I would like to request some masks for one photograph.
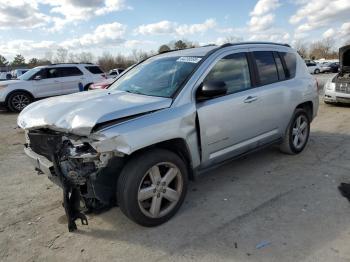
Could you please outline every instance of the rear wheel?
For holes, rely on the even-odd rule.
[[[289,154],[297,154],[303,151],[307,143],[309,138],[310,128],[310,120],[308,114],[304,109],[298,108],[295,112],[293,116],[292,120],[289,125],[282,144],[280,148],[282,152]]]
[[[149,227],[159,225],[169,220],[178,210],[182,204],[186,194],[188,181],[187,174],[187,169],[182,159],[176,154],[170,151],[161,149],[154,149],[135,156],[129,160],[121,173],[117,187],[117,197],[119,205],[123,213],[138,224]]]
[[[15,92],[10,95],[8,99],[7,105],[10,110],[14,112],[19,112],[21,111],[34,100],[32,98],[28,93],[22,92]]]

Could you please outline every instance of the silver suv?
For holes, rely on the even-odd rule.
[[[34,103],[25,108],[18,118],[18,125],[26,130],[25,152],[33,162],[37,171],[48,175],[50,179],[62,187],[64,192],[64,204],[69,223],[69,230],[76,229],[75,219],[80,218],[84,224],[88,221],[79,208],[79,198],[83,199],[87,209],[95,210],[118,204],[126,216],[144,226],[156,226],[168,220],[177,212],[184,200],[189,180],[211,167],[230,159],[239,157],[252,151],[279,142],[282,151],[291,154],[299,154],[307,144],[311,122],[317,114],[319,100],[316,81],[308,72],[306,65],[296,52],[287,45],[271,43],[240,43],[203,47],[165,53],[146,59],[115,81],[109,89],[58,97]]]

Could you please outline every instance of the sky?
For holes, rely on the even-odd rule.
[[[228,0],[213,1],[209,0],[153,0],[149,1],[135,0],[13,0],[7,1],[1,0],[0,7],[0,54],[11,60],[16,54],[22,54],[27,59],[34,57],[43,58],[48,51],[54,51],[60,48],[64,48],[71,52],[90,52],[97,56],[105,53],[130,55],[133,50],[156,51],[160,45],[175,40],[182,39],[202,45],[209,44],[221,44],[228,39],[250,41],[270,41],[294,44],[298,42],[311,43],[329,37],[334,38],[337,45],[341,45],[350,38],[350,0],[246,0],[242,1]]]

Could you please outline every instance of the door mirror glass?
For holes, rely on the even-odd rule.
[[[42,79],[41,75],[36,75],[34,78],[34,80],[41,80]]]
[[[227,88],[225,82],[221,81],[206,81],[200,85],[197,91],[197,99],[200,100],[204,100],[220,96],[225,95],[227,92]]]

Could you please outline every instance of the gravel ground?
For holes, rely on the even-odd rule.
[[[350,107],[327,106],[321,102],[319,114],[313,123],[309,144],[302,154],[295,156],[282,155],[275,146],[228,164],[206,174],[190,185],[189,193],[183,206],[175,217],[167,223],[156,228],[144,228],[130,222],[117,207],[99,215],[89,215],[89,226],[78,225],[79,230],[74,233],[67,232],[66,222],[61,204],[62,192],[44,176],[36,175],[23,153],[23,132],[16,128],[16,114],[0,112],[0,177],[0,261],[183,261],[350,261],[350,203],[337,192],[337,185],[341,182],[350,182]]]

